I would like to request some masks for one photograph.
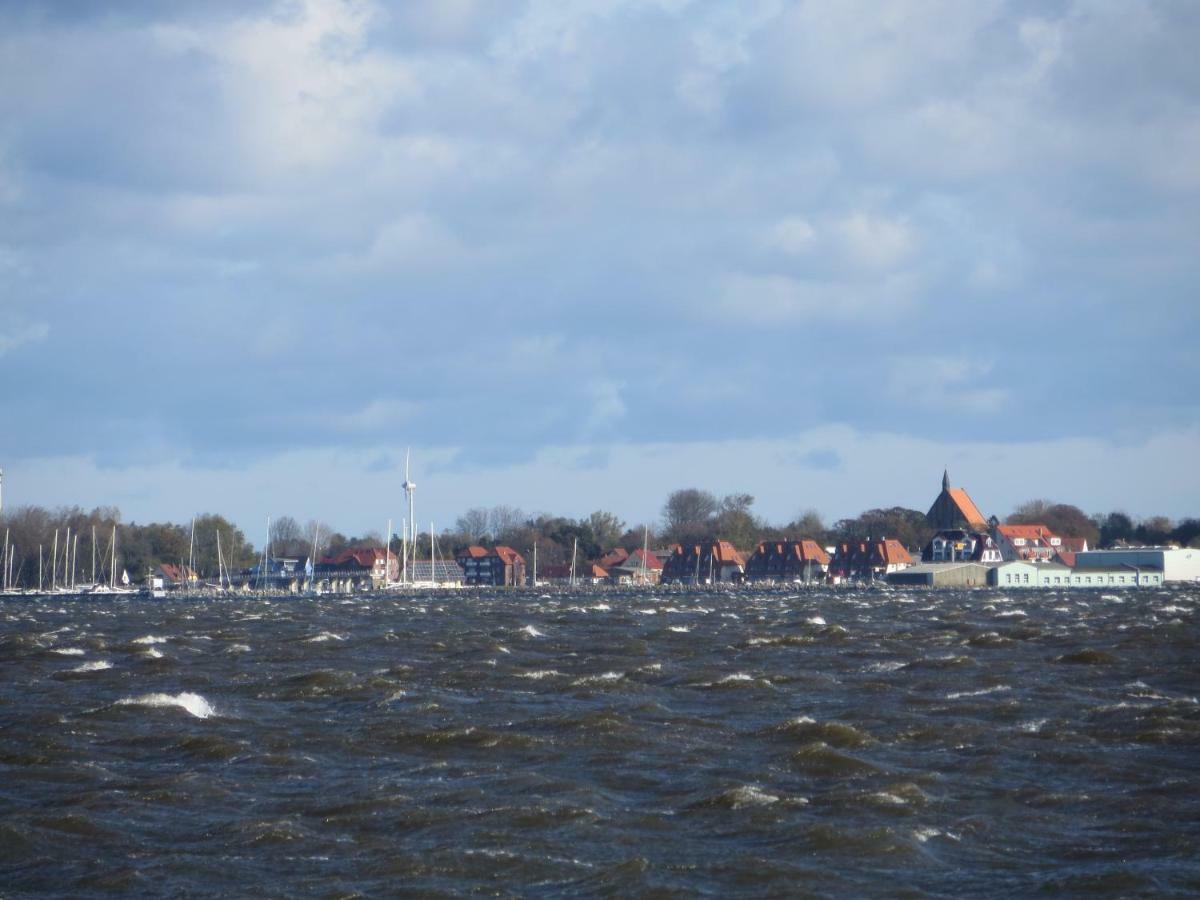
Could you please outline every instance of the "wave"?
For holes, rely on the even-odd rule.
[[[346,636],[326,631],[323,631],[318,634],[305,639],[305,642],[312,643],[321,643],[331,641],[346,641]]]
[[[124,698],[116,702],[119,706],[137,706],[149,708],[168,708],[177,707],[198,718],[207,718],[216,714],[214,709],[205,698],[198,694],[187,692],[183,692],[175,695],[163,693],[153,693],[130,698]]]
[[[106,670],[112,668],[112,663],[106,660],[93,661],[85,662],[70,671],[77,673],[83,673]]]

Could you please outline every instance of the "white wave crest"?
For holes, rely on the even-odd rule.
[[[808,617],[806,620],[807,625],[822,626],[827,624],[825,619],[820,615]]]
[[[112,663],[106,660],[101,660],[97,661],[91,661],[83,663],[70,671],[80,673],[106,670],[112,668]]]
[[[148,658],[155,659],[159,659],[163,657],[163,655],[160,651],[153,647],[150,647],[144,651],[142,655]]]
[[[544,633],[540,631],[532,625],[528,625],[519,630],[531,637],[545,637]]]
[[[152,635],[147,635],[135,639],[131,642],[134,644],[143,645],[149,645],[160,644],[168,642],[170,638]]]
[[[59,655],[70,656],[81,656],[85,655],[85,650],[78,648],[57,648],[51,651]]]
[[[965,697],[971,697],[982,696],[1000,692],[1005,692],[1012,689],[1008,686],[1001,685],[974,691],[969,691],[953,692],[946,695],[946,699],[959,699]]]
[[[175,695],[163,693],[153,693],[131,698],[125,698],[118,701],[118,705],[128,705],[152,708],[161,708],[178,707],[198,718],[207,718],[215,714],[215,710],[202,695],[189,692],[183,692]]]
[[[540,680],[553,677],[561,677],[563,673],[556,670],[551,669],[549,670],[533,670],[526,672],[518,673],[518,677],[535,680]]]
[[[305,639],[305,642],[319,643],[331,641],[331,640],[342,641],[346,640],[345,636],[326,631]]]

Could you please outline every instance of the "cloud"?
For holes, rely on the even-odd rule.
[[[833,422],[957,445],[1016,427],[1027,442],[1111,438],[1115,421],[1141,434],[1168,433],[1196,420],[1200,261],[1200,76],[1193,60],[1200,17],[1184,5],[905,0],[896,3],[684,0],[499,3],[490,0],[213,3],[3,6],[0,16],[0,158],[0,382],[24,386],[7,409],[24,427],[0,435],[4,456],[43,457],[87,434],[88,450],[107,463],[177,459],[205,465],[246,465],[292,451],[360,453],[382,442],[436,434],[456,472],[529,463],[570,439],[673,448],[704,421],[715,442],[777,441],[801,423]],[[1046,383],[1072,385],[1070,405],[1027,402]],[[134,385],[139,396],[114,413],[106,401]],[[1096,367],[1095,356],[1116,350],[1129,366]],[[100,345],[121,365],[85,366]],[[29,329],[50,323],[54,340]]]
[[[44,341],[50,333],[49,325],[45,323],[34,323],[13,329],[7,333],[0,332],[0,356],[3,356],[25,345]]]

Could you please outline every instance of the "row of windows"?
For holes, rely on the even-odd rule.
[[[1062,576],[1057,575],[1053,577],[1053,585],[1095,586],[1116,585],[1159,584],[1159,576],[1154,574],[1146,574],[1141,576],[1140,583],[1138,575],[1107,575],[1107,583],[1103,574],[1094,576],[1077,574]],[[1005,584],[1030,584],[1030,575],[1027,573],[1005,573]],[[1040,582],[1044,585],[1051,585],[1051,576],[1043,575]]]

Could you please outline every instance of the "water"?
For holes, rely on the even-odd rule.
[[[503,895],[743,895],[1188,894],[1200,891],[1200,647],[1195,587],[1154,591],[1033,593],[832,590],[722,593],[474,593],[401,599],[340,598],[265,601],[15,600],[0,603],[0,894],[6,897],[119,893],[294,896],[496,893]]]

